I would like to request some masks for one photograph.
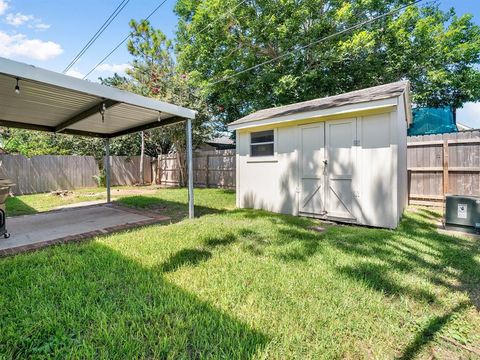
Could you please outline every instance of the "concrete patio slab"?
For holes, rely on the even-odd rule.
[[[53,210],[71,209],[76,208],[91,206],[96,205],[105,205],[106,201],[103,199],[99,200],[94,200],[81,202],[69,204],[67,205],[62,205],[54,208]],[[117,199],[112,197],[111,201],[115,201]]]
[[[7,219],[7,227],[12,237],[6,239],[0,238],[0,256],[13,254],[24,251],[34,250],[46,246],[54,244],[81,240],[98,235],[126,229],[137,226],[145,225],[167,220],[170,218],[150,212],[145,212],[109,204],[86,206],[53,211],[31,215],[20,216]]]

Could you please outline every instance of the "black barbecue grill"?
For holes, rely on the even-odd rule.
[[[6,228],[6,219],[5,206],[5,202],[8,197],[10,192],[10,188],[15,185],[10,181],[5,179],[0,179],[0,236],[2,236],[5,238],[11,237]]]

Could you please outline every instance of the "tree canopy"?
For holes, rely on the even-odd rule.
[[[355,1],[317,0],[206,0],[178,0],[175,9],[180,18],[176,47],[179,66],[203,92],[213,112],[226,123],[255,110],[326,96],[409,78],[412,84],[413,100],[420,105],[461,107],[464,102],[480,100],[480,73],[477,65],[480,59],[480,28],[473,23],[471,15],[457,16],[454,10],[442,12],[436,2],[422,6],[411,6],[404,10],[347,33],[327,39],[307,48],[301,47],[412,2],[411,0],[369,0]],[[268,62],[264,66],[254,67],[262,62]],[[241,72],[252,67],[250,71]]]
[[[170,40],[158,29],[154,29],[146,19],[138,22],[133,19],[130,23],[132,33],[127,46],[130,53],[133,57],[132,66],[127,72],[129,80],[123,87],[133,92],[196,110],[198,114],[193,122],[193,144],[197,145],[211,134],[211,129],[208,125],[209,118],[204,100],[194,94],[195,84],[191,83],[189,77],[180,72],[173,59],[173,49]],[[186,140],[184,123],[176,125],[149,130],[147,144],[153,141],[160,146],[159,150],[162,154],[173,148],[179,150],[184,149]]]
[[[457,16],[454,10],[441,11],[436,1],[413,6],[337,36],[332,35],[405,5],[411,4],[413,0],[365,0],[353,1],[331,0],[177,0],[175,8],[179,21],[175,42],[167,38],[163,32],[144,20],[130,22],[131,34],[127,47],[133,59],[126,76],[115,75],[105,79],[100,78],[102,83],[197,110],[198,116],[194,123],[194,143],[198,144],[217,130],[219,124],[226,124],[255,110],[297,102],[405,79],[412,81],[413,102],[423,106],[460,108],[465,102],[480,100],[480,27],[475,25],[471,15]],[[102,140],[37,133],[21,130],[8,130],[0,133],[3,142],[0,146],[11,152],[19,152],[29,156],[41,154],[70,154],[103,156]],[[176,149],[183,152],[185,140],[183,124],[148,131],[145,135],[146,154],[154,156]],[[139,155],[141,135],[134,134],[112,140],[112,155]]]
[[[126,77],[115,74],[111,77],[99,79],[102,84],[119,88],[143,95],[197,110],[198,114],[193,123],[193,142],[194,146],[199,144],[211,135],[214,130],[209,124],[209,119],[206,108],[206,102],[194,94],[194,85],[190,83],[189,77],[179,72],[174,61],[171,43],[161,31],[152,27],[149,22],[144,20],[139,22],[133,20],[129,23],[132,31],[127,47],[133,58]],[[101,139],[52,134],[18,129],[10,129],[0,132],[0,147],[10,153],[19,153],[28,156],[53,154],[62,155],[94,155],[99,161],[104,156],[104,147]],[[182,154],[185,149],[185,130],[184,123],[178,124],[145,131],[145,154],[153,157],[178,149]],[[110,154],[127,156],[140,155],[141,134],[130,134],[112,140],[110,146]]]

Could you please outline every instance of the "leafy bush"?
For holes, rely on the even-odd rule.
[[[106,187],[106,174],[104,169],[102,169],[99,174],[100,175],[94,175],[93,177],[97,183],[98,187],[103,188],[101,187]]]

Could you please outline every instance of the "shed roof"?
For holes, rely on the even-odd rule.
[[[195,117],[196,112],[192,110],[111,87],[80,79],[0,57],[0,126],[21,128],[62,133],[109,138],[174,123]],[[100,110],[103,106],[106,109],[103,122]],[[15,94],[15,88],[18,79],[20,94]]]
[[[284,106],[266,109],[255,112],[247,116],[230,123],[229,126],[236,126],[257,121],[320,110],[335,108],[348,105],[370,102],[398,97],[409,92],[409,81],[401,81],[387,84],[327,97],[292,104]]]
[[[205,142],[209,144],[228,145],[234,145],[235,143],[235,141],[234,140],[230,138],[230,136],[225,135],[223,136],[215,137],[210,139],[206,141]]]

